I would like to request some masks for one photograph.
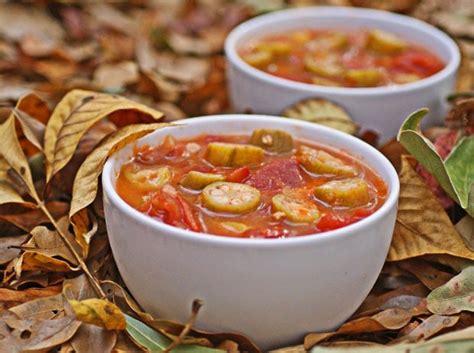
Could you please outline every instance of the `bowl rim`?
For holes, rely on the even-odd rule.
[[[389,160],[378,150],[355,137],[331,128],[307,122],[273,116],[263,115],[223,114],[222,115],[195,117],[184,123],[173,124],[169,126],[188,126],[192,128],[193,124],[200,122],[212,124],[219,124],[226,120],[233,119],[241,122],[248,117],[270,123],[285,120],[299,127],[313,130],[318,134],[328,134],[336,139],[350,140],[359,145],[360,149],[359,155],[363,156],[363,161],[380,174],[380,170],[375,168],[367,161],[376,159],[383,167],[388,175],[387,179],[383,178],[389,190],[387,198],[382,206],[372,214],[357,222],[338,229],[309,235],[286,238],[269,239],[261,238],[238,238],[190,231],[160,222],[142,213],[126,203],[118,194],[111,180],[116,177],[113,173],[117,157],[123,149],[117,152],[109,158],[105,164],[102,174],[103,193],[114,206],[131,218],[160,233],[165,233],[185,241],[207,244],[211,244],[216,246],[254,248],[272,248],[302,246],[312,242],[323,243],[334,239],[343,238],[362,231],[376,221],[385,217],[397,207],[400,186],[397,172]],[[149,138],[162,130],[155,131],[127,145],[135,144],[144,139]]]
[[[460,50],[455,41],[442,31],[427,23],[411,17],[380,10],[337,6],[314,6],[302,8],[280,10],[253,18],[243,22],[232,30],[226,38],[224,46],[225,55],[229,62],[245,73],[269,84],[284,88],[298,90],[314,94],[334,94],[359,96],[370,95],[374,96],[389,94],[405,93],[435,85],[455,73],[459,67],[461,60]],[[272,75],[253,67],[245,62],[237,52],[236,44],[242,36],[270,26],[274,26],[279,21],[286,21],[290,20],[297,21],[301,17],[311,17],[320,18],[327,17],[356,18],[381,20],[424,33],[427,38],[434,37],[442,41],[449,54],[450,59],[442,70],[428,77],[414,82],[397,85],[358,88],[350,87],[331,87],[311,84],[291,80]]]

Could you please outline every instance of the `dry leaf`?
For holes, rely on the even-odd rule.
[[[35,199],[39,199],[34,186],[30,169],[25,155],[22,150],[16,135],[15,126],[15,120],[12,114],[0,127],[0,141],[2,141],[2,149],[0,150],[0,154],[23,181],[29,194]]]
[[[465,215],[455,226],[456,229],[463,239],[465,244],[470,250],[474,252],[474,218],[469,216],[470,215]]]
[[[125,317],[119,308],[114,304],[106,300],[102,299],[91,298],[80,301],[74,300],[68,300],[76,316],[77,320],[104,328],[108,330],[124,330],[126,327]]]
[[[57,294],[61,292],[61,286],[52,286],[44,288],[30,288],[23,290],[13,290],[4,288],[0,288],[0,301],[3,304],[8,304],[8,306],[15,306],[22,303],[27,303],[25,304],[33,303],[40,298],[55,296]],[[36,308],[35,313],[37,314],[39,308]],[[9,310],[13,311],[18,314],[13,308]],[[20,316],[22,318],[26,318],[21,316]]]
[[[88,91],[78,90],[73,90],[64,97],[58,104],[53,112],[46,128],[44,150],[46,158],[47,181],[67,164],[72,157],[80,139],[90,127],[103,118],[114,112],[124,110],[134,110],[157,119],[163,117],[161,113],[140,104],[118,96],[102,94]]]
[[[432,315],[422,321],[422,323],[412,330],[407,334],[391,342],[391,344],[399,343],[404,342],[410,343],[428,339],[441,331],[446,328],[454,326],[458,322],[459,318],[458,316],[450,316]]]
[[[60,292],[62,287],[58,285],[50,288],[43,288],[44,293],[50,292],[50,295],[35,299],[9,309],[9,311],[13,312],[21,319],[38,319],[43,320],[52,319],[64,316],[64,300],[63,296]],[[54,294],[58,291],[59,289],[59,294]]]
[[[412,260],[402,261],[398,263],[399,267],[411,273],[415,276],[428,288],[432,290],[442,285],[448,281],[454,276],[452,274],[439,270],[432,266],[427,262],[421,259],[410,259]]]
[[[447,254],[468,259],[474,260],[474,253],[468,249],[455,229],[443,208],[434,195],[410,164],[409,160],[405,156],[402,160],[402,167],[400,173],[400,189],[399,206],[396,225],[387,261],[396,261],[428,254]]]
[[[92,203],[97,195],[98,185],[98,178],[102,171],[103,166],[109,156],[126,145],[143,136],[162,127],[166,126],[166,124],[157,123],[155,124],[144,124],[128,126],[112,134],[97,147],[86,159],[79,169],[74,182],[73,193],[71,204],[70,215],[71,218],[78,212]]]
[[[137,64],[131,61],[125,61],[120,63],[112,64],[104,64],[97,68],[94,74],[93,83],[99,87],[106,90],[116,90],[120,89],[124,87],[128,84],[135,83],[139,77],[139,73]]]
[[[71,340],[69,342],[75,353],[85,353],[94,352],[107,353],[112,352],[117,340],[117,333],[113,331],[109,331],[95,325],[83,323]]]
[[[17,248],[22,244],[28,239],[28,235],[26,233],[25,235],[13,236],[0,237],[0,265],[4,264],[10,261],[19,255],[20,251],[21,250]]]

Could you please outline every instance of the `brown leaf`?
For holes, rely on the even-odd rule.
[[[473,218],[468,215],[465,216],[454,226],[463,239],[465,244],[470,250],[474,252],[474,218]]]
[[[94,352],[107,353],[112,352],[117,340],[117,332],[106,330],[100,327],[90,324],[83,323],[69,343],[70,343],[75,353],[85,353]]]
[[[157,120],[161,118],[162,114],[152,109],[119,96],[110,95],[81,90],[73,90],[67,94],[58,104],[53,112],[46,128],[44,150],[46,158],[47,181],[67,164],[72,157],[79,141],[86,131],[97,122],[112,113],[121,110],[133,110],[152,117]]]
[[[11,317],[5,317],[3,321],[8,327],[10,331],[8,336],[0,338],[0,348],[6,340],[10,345],[12,342],[11,351],[25,352],[30,351],[47,350],[69,340],[75,333],[81,324],[71,316],[53,320],[40,320],[32,319],[24,320]]]
[[[395,139],[395,138],[387,142],[382,146],[381,146],[379,150],[386,156],[395,167],[397,171],[400,171],[401,165],[401,161],[402,155],[404,155],[408,153],[404,147]]]
[[[396,261],[428,254],[447,254],[468,259],[474,260],[474,253],[467,248],[452,224],[448,216],[432,192],[413,168],[405,156],[402,160],[402,167],[400,173],[400,189],[399,206],[396,225],[387,261]]]
[[[124,330],[126,327],[125,317],[120,309],[115,304],[103,299],[91,298],[80,301],[74,300],[68,300],[76,316],[77,320],[104,328],[108,330]]]
[[[39,298],[50,297],[55,295],[61,292],[61,286],[52,286],[44,288],[30,288],[23,290],[13,290],[5,288],[0,288],[0,302],[4,303],[8,303],[8,306],[15,306],[22,303],[28,302],[33,303],[32,301]]]
[[[22,304],[9,309],[9,311],[13,312],[21,319],[29,319],[48,320],[64,316],[64,298],[60,292],[61,286],[60,285],[42,289],[45,293],[54,289],[54,293],[52,293],[48,296],[33,298]],[[59,291],[59,294],[55,294]]]
[[[123,62],[111,64],[104,64],[100,66],[95,70],[94,74],[93,83],[99,87],[105,90],[116,90],[124,87],[129,84],[135,83],[139,77],[139,73],[137,64],[131,61],[123,61]]]
[[[454,275],[437,269],[424,260],[418,259],[412,259],[408,261],[402,261],[398,263],[401,268],[411,273],[417,277],[426,287],[432,290],[442,285],[451,279]]]
[[[28,239],[28,235],[27,234],[23,235],[15,236],[0,237],[0,265],[4,264],[10,261],[19,255],[20,251],[17,247],[24,243]]]

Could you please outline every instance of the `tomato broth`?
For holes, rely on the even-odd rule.
[[[302,29],[269,35],[249,42],[238,50],[242,59],[251,65],[267,73],[283,78],[300,82],[325,86],[344,87],[371,87],[404,84],[417,81],[433,75],[443,69],[445,65],[439,57],[423,47],[409,42],[393,34],[377,29],[348,31],[324,29],[317,30],[309,29]]]
[[[117,192],[129,205],[159,221],[188,230],[224,236],[251,238],[284,238],[312,234],[339,228],[358,221],[375,212],[386,201],[387,187],[381,178],[365,164],[349,154],[325,145],[296,140],[284,131],[272,129],[257,129],[250,135],[201,135],[188,139],[176,140],[168,135],[159,146],[145,146],[135,149],[133,158],[121,168],[117,182]]]

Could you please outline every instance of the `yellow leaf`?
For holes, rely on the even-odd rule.
[[[46,158],[46,173],[48,182],[54,174],[60,170],[69,162],[73,155],[78,143],[87,130],[100,120],[117,111],[129,110],[136,111],[151,117],[156,120],[162,118],[162,113],[135,102],[129,100],[123,97],[81,90],[73,90],[64,96],[64,97],[58,104],[52,114],[46,127],[45,135],[44,150]]]
[[[70,217],[89,205],[93,202],[96,196],[98,188],[98,178],[107,159],[111,155],[115,152],[131,142],[149,133],[167,125],[162,123],[148,124],[130,125],[123,128],[112,134],[108,137],[92,152],[89,155],[82,164],[77,173],[74,181],[73,192],[70,211],[69,213]]]
[[[20,176],[26,187],[29,194],[34,198],[38,200],[39,198],[34,187],[33,181],[28,162],[18,140],[15,128],[15,119],[13,115],[11,115],[0,127],[0,140],[2,143],[2,147],[0,151],[0,154],[9,166]]]
[[[77,320],[87,323],[102,327],[108,330],[124,330],[126,327],[125,317],[119,308],[115,304],[103,299],[92,298],[80,301],[74,300],[69,300],[69,303],[74,311]]]
[[[412,167],[407,157],[403,157],[400,175],[400,191],[398,215],[393,238],[387,260],[392,261],[397,261],[428,254],[445,254],[467,259],[474,260],[474,253],[467,248],[443,208],[427,185]]]

